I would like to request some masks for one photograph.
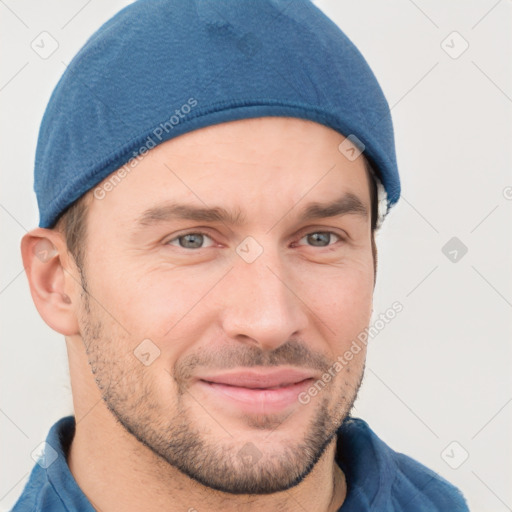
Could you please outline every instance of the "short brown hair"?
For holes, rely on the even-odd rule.
[[[87,233],[87,215],[89,206],[91,202],[91,197],[90,193],[86,193],[70,205],[60,216],[54,226],[53,229],[64,234],[65,239],[68,252],[72,255],[79,270],[81,273],[83,268],[85,259],[85,252]]]

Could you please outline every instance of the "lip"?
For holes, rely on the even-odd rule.
[[[200,377],[200,380],[216,384],[221,384],[236,387],[240,387],[252,389],[262,389],[277,388],[292,385],[314,377],[311,371],[295,369],[269,369],[261,371],[253,370],[238,370],[215,375]]]
[[[314,374],[310,371],[295,369],[272,369],[263,371],[249,370],[238,370],[221,374],[200,377],[197,382],[204,392],[218,403],[219,399],[226,405],[230,406],[239,411],[249,414],[266,414],[279,413],[293,405],[298,405],[298,395],[310,386],[314,378]]]

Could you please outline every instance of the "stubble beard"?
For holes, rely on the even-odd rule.
[[[133,357],[123,366],[121,352],[128,352],[131,344],[122,332],[113,328],[110,336],[106,333],[101,320],[99,308],[92,308],[86,290],[83,296],[83,304],[81,332],[90,367],[105,403],[117,422],[140,443],[148,448],[162,460],[185,475],[206,487],[230,494],[242,494],[263,495],[284,491],[299,484],[313,469],[335,437],[337,430],[351,411],[363,378],[364,364],[355,385],[347,382],[342,371],[336,378],[345,380],[345,385],[337,402],[332,405],[329,391],[324,390],[308,404],[300,407],[317,407],[301,439],[282,442],[270,450],[263,445],[241,440],[221,429],[217,435],[204,425],[198,429],[184,402],[188,390],[179,384],[174,415],[169,417],[166,410],[155,399],[156,395],[149,371]],[[293,421],[294,413],[288,419],[273,415],[246,418],[246,425],[255,429],[268,431],[267,440],[278,433],[281,426]]]

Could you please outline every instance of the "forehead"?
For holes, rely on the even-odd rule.
[[[101,200],[96,197],[91,204],[92,215],[104,219],[111,219],[124,225],[134,224],[146,210],[166,201],[180,201],[198,206],[223,205],[249,217],[256,215],[262,219],[268,210],[274,216],[281,210],[290,210],[310,202],[331,202],[343,193],[349,193],[358,198],[363,205],[369,205],[369,192],[367,172],[363,156],[351,161],[337,148],[346,138],[332,129],[314,122],[295,118],[268,117],[233,121],[196,130],[158,145],[137,160],[131,169],[125,167],[106,178],[98,187],[103,192]]]

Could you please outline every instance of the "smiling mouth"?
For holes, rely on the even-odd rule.
[[[246,389],[258,391],[271,390],[276,390],[293,386],[302,384],[306,381],[313,381],[309,378],[298,382],[286,383],[275,386],[240,386],[232,384],[228,384],[220,382],[214,382],[200,379],[205,383],[215,385],[220,385],[228,387]]]
[[[209,396],[211,396],[216,404],[220,401],[225,405],[240,409],[246,413],[275,413],[298,404],[298,395],[309,387],[315,379],[310,372],[299,370],[291,370],[279,371],[257,372],[240,371],[214,376],[202,377],[197,382]]]
[[[282,369],[278,368],[269,370],[248,370],[242,369],[215,375],[201,376],[200,380],[211,383],[251,389],[277,389],[299,383],[314,377],[314,374],[310,371],[292,368],[288,368]]]

